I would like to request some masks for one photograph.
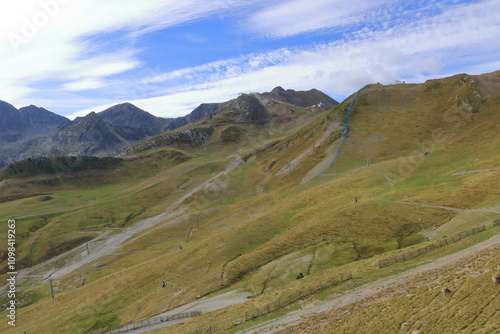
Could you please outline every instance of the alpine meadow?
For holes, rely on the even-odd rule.
[[[476,75],[460,74],[418,83],[370,84],[357,89],[340,103],[317,89],[295,90],[277,87],[267,92],[243,93],[226,102],[202,104],[185,118],[158,118],[128,102],[70,121],[34,106],[18,109],[4,101],[0,106],[2,120],[0,188],[1,281],[6,282],[12,275],[9,266],[8,221],[15,221],[15,327],[9,325],[7,316],[0,324],[0,333],[170,333],[181,334],[222,333],[485,333],[500,333],[500,286],[494,277],[500,275],[500,71]],[[2,314],[9,315],[10,298],[8,284],[1,291]]]

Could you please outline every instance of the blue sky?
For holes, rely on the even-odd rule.
[[[414,82],[461,73],[478,74],[500,70],[500,0],[463,1],[459,0],[285,0],[281,1],[257,0],[181,0],[26,0],[22,1],[3,1],[0,5],[0,99],[19,107],[34,104],[71,118],[93,111],[101,111],[114,104],[129,101],[157,116],[172,117],[185,115],[201,103],[227,101],[241,92],[268,91],[277,86],[299,90],[320,89],[339,101],[368,83],[378,82],[387,84],[400,80]]]

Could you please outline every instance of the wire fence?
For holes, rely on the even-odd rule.
[[[256,307],[252,310],[244,312],[243,315],[233,319],[225,319],[224,324],[214,323],[199,328],[189,333],[192,334],[201,334],[224,333],[228,330],[227,326],[238,324],[238,325],[258,317],[286,307],[303,298],[317,291],[351,279],[352,279],[352,272],[350,272],[328,278],[324,278],[317,282],[312,284],[306,285],[299,290],[285,296],[278,297],[276,300],[266,303],[262,306]]]
[[[352,272],[347,273],[321,280],[315,284],[306,285],[300,290],[288,295],[280,297],[274,301],[267,303],[252,310],[245,312],[243,316],[238,319],[234,319],[233,323],[240,324],[258,317],[286,307],[303,298],[317,291],[351,279],[353,278]],[[404,253],[388,258],[379,261],[379,268],[384,267],[411,259],[427,253],[430,251],[455,243],[466,237],[486,230],[486,226],[482,225],[456,234],[449,238],[444,239],[431,243],[425,247]],[[203,314],[199,311],[194,311],[165,316],[159,316],[133,323],[126,324],[114,329],[92,331],[87,334],[106,334],[123,333],[128,331],[158,324],[164,322],[194,317]],[[226,328],[218,328],[218,326],[210,324],[199,328],[191,332],[193,334],[202,334],[223,333]],[[493,220],[493,226],[500,226],[500,218]]]
[[[332,277],[328,279],[321,280],[315,284],[310,285],[301,290],[296,292],[280,298],[272,302],[266,304],[251,311],[245,312],[244,321],[248,321],[257,317],[274,311],[285,307],[317,291],[330,286],[352,279],[352,273],[350,272],[347,274],[341,274],[337,277]]]
[[[190,312],[179,313],[175,314],[166,316],[159,316],[137,322],[129,323],[121,326],[117,328],[104,330],[96,330],[88,333],[91,334],[107,334],[122,333],[137,329],[144,327],[155,325],[160,323],[165,322],[181,319],[189,318],[201,315],[203,313],[200,311],[194,311]]]
[[[426,247],[407,252],[388,258],[379,261],[379,268],[385,267],[390,265],[408,260],[419,256],[425,254],[430,251],[443,247],[447,245],[452,244],[466,237],[486,230],[486,226],[482,225],[462,232],[454,235],[450,238],[446,238],[432,243],[427,246]]]

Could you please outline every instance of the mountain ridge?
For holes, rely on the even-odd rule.
[[[106,156],[148,137],[155,136],[199,122],[207,121],[213,119],[212,114],[218,114],[215,118],[220,118],[221,109],[228,111],[228,105],[233,105],[232,110],[246,108],[245,104],[253,104],[248,108],[249,115],[241,115],[240,122],[245,119],[265,123],[267,118],[265,108],[250,95],[245,95],[226,102],[216,103],[203,103],[185,116],[174,118],[163,118],[155,116],[129,102],[121,103],[108,108],[98,113],[92,112],[83,117],[78,117],[71,121],[43,108],[32,105],[18,109],[4,101],[0,106],[0,119],[6,126],[0,138],[0,168],[10,163],[35,156],[86,155]],[[302,99],[310,93],[287,91],[289,101],[294,99],[289,96],[302,95],[296,99]],[[184,140],[197,135],[195,130],[187,134]],[[258,113],[250,115],[252,108],[261,108]],[[192,143],[200,144],[200,137]],[[330,99],[325,94],[321,93],[326,100]],[[310,100],[318,98],[310,96]],[[181,138],[175,135],[171,138]],[[319,95],[318,90],[314,94]]]
[[[0,181],[0,202],[5,219],[17,218],[19,233],[17,249],[20,269],[18,313],[27,332],[64,333],[108,332],[133,323],[142,326],[165,312],[178,313],[178,307],[196,304],[190,311],[197,311],[204,300],[242,291],[248,297],[220,310],[203,309],[203,314],[164,329],[142,328],[160,333],[257,332],[267,321],[341,295],[358,295],[354,288],[385,279],[466,248],[495,236],[497,246],[500,202],[498,106],[500,99],[500,72],[478,76],[458,75],[417,84],[367,85],[332,109],[316,112],[322,107],[298,107],[250,93],[214,115],[170,132],[139,141],[144,146],[121,159],[91,159],[75,172],[62,167],[46,175],[29,174],[37,159],[13,166],[11,175],[22,175]],[[498,327],[494,304],[498,286],[491,283],[491,276],[498,273],[498,245],[488,257],[472,255],[469,264],[417,278],[416,286],[405,285],[396,291],[397,299],[383,293],[381,303],[362,301],[359,310],[341,309],[341,318],[328,314],[310,319],[300,318],[295,332],[330,333],[340,327],[347,333],[428,330],[443,332],[494,332]],[[265,106],[267,122],[254,122],[251,116],[258,113]],[[45,166],[58,162],[71,165],[77,158],[47,159]],[[44,279],[53,273],[55,304]],[[2,267],[7,272],[6,245],[0,248]],[[315,171],[321,176],[304,183],[304,177]],[[237,107],[245,99],[256,105]],[[348,137],[346,128],[347,111],[350,115]],[[98,121],[96,114],[87,121]],[[443,295],[444,286],[452,291]]]

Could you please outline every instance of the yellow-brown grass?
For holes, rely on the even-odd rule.
[[[276,294],[284,294],[324,273],[333,273],[362,261],[373,261],[384,253],[423,242],[426,236],[437,238],[452,235],[457,226],[466,229],[495,218],[494,207],[499,205],[500,178],[497,171],[452,176],[458,172],[499,167],[500,145],[497,126],[500,122],[497,106],[499,91],[495,76],[473,80],[463,75],[418,85],[371,86],[361,92],[354,106],[349,137],[335,164],[324,174],[301,186],[304,176],[324,159],[325,153],[339,138],[333,137],[313,149],[310,155],[289,172],[276,176],[277,172],[319,140],[330,123],[349,103],[350,99],[284,139],[282,134],[293,129],[286,128],[278,134],[246,135],[239,153],[253,152],[253,156],[235,170],[189,198],[179,207],[187,210],[181,215],[149,230],[114,253],[57,280],[56,301],[51,301],[44,283],[40,301],[19,309],[19,319],[28,333],[78,333],[144,319],[222,289],[241,287],[265,294],[251,303],[266,303]],[[66,204],[75,211],[57,216],[40,231],[53,238],[60,231],[70,234],[72,229],[82,228],[89,219],[95,219],[99,227],[111,219],[129,225],[141,219],[160,213],[199,184],[225,169],[234,158],[225,159],[225,155],[238,153],[238,143],[220,143],[216,134],[213,145],[202,151],[183,152],[191,160],[176,164],[160,153],[145,152],[143,158],[129,162],[132,168],[121,171],[123,178],[99,188],[79,189],[59,189],[54,204]],[[242,305],[230,310],[221,310],[164,331],[180,334],[183,326],[195,329],[211,318],[230,319],[247,309],[248,305]],[[23,212],[14,204],[23,203],[41,212],[50,208],[33,198],[3,206],[14,213]],[[78,208],[76,197],[83,195],[90,198],[97,193],[103,204],[93,207]],[[146,212],[126,223],[126,216],[145,208]],[[305,281],[294,279],[301,272],[307,275]],[[71,194],[72,200],[63,199],[63,194]],[[166,289],[161,288],[161,281],[168,283]],[[478,91],[489,98],[482,100]],[[273,140],[281,140],[269,148]],[[136,170],[140,177],[132,177]]]

